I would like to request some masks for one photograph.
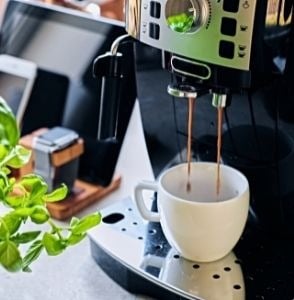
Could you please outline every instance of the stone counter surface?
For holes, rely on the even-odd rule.
[[[136,300],[151,299],[146,297],[131,294],[124,290],[105,274],[95,262],[90,253],[89,241],[88,238],[80,244],[69,249],[61,255],[54,257],[48,257],[44,252],[39,259],[31,265],[32,273],[8,273],[2,267],[0,270],[0,299],[3,300],[94,300]]]

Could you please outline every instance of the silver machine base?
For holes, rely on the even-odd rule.
[[[103,220],[102,225],[98,226],[90,236],[91,253],[96,262],[104,271],[110,277],[120,285],[131,293],[142,294],[161,300],[186,299],[229,300],[241,299],[258,300],[262,299],[267,300],[294,300],[294,236],[275,235],[258,229],[254,224],[249,221],[241,238],[231,253],[222,259],[211,263],[199,263],[185,260],[169,245],[164,236],[159,223],[147,222],[143,221],[132,199],[126,198],[102,210]],[[157,211],[156,194],[152,203],[152,210]]]

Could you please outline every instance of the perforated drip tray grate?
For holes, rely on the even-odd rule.
[[[92,255],[104,271],[122,286],[131,292],[145,294],[161,300],[166,299],[217,299],[294,299],[294,244],[292,240],[279,239],[264,235],[248,225],[242,237],[234,250],[224,258],[215,262],[207,263],[198,263],[185,260],[169,245],[163,234],[159,223],[147,222],[143,221],[132,199],[127,198],[102,210],[103,222],[90,236]],[[156,211],[156,201],[153,201],[152,209]]]

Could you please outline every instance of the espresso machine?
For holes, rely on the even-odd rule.
[[[204,98],[217,108],[224,108],[225,122],[223,129],[222,161],[239,169],[249,178],[252,195],[251,215],[254,221],[267,230],[292,235],[291,210],[292,184],[288,178],[292,167],[291,107],[293,100],[292,82],[293,68],[293,1],[242,1],[238,0],[208,1],[193,0],[141,1],[127,1],[126,8],[126,30],[128,34],[120,37],[113,43],[111,51],[104,55],[98,57],[94,63],[94,75],[102,81],[98,139],[104,140],[114,138],[119,129],[121,100],[120,91],[125,71],[122,63],[125,59],[118,50],[119,45],[130,42],[131,37],[143,43],[162,50],[162,67],[171,73],[171,81],[167,88],[167,93],[174,97],[181,98]],[[195,140],[195,155],[200,159],[213,159],[215,148],[213,136],[205,136],[205,130],[200,129],[199,135]],[[205,114],[199,117],[205,119]]]
[[[142,107],[142,116],[144,122],[144,111],[141,88],[153,98],[152,112],[154,119],[145,118],[144,130],[154,121],[155,131],[164,131],[166,140],[174,139],[166,129],[176,124],[155,122],[174,112],[168,108],[174,106],[176,117],[181,112],[184,117],[176,126],[176,136],[183,142],[178,154],[169,160],[167,167],[185,160],[185,148],[187,137],[187,98],[196,98],[192,139],[193,160],[216,161],[217,130],[215,121],[219,107],[223,112],[221,161],[240,170],[247,176],[251,189],[250,213],[245,230],[239,242],[229,255],[218,261],[210,263],[201,263],[184,260],[167,242],[158,223],[147,223],[141,218],[131,196],[118,199],[100,210],[103,216],[102,224],[89,233],[92,256],[100,267],[114,280],[130,292],[158,299],[294,299],[293,271],[294,187],[293,177],[294,167],[294,81],[294,41],[293,0],[128,0],[125,7],[126,23],[122,24],[104,19],[81,16],[77,13],[70,14],[63,8],[56,9],[32,0],[10,0],[1,33],[0,52],[35,60],[39,67],[38,81],[24,120],[23,133],[44,126],[44,117],[48,117],[47,127],[62,125],[75,130],[85,139],[86,154],[81,161],[80,177],[104,185],[108,184],[115,171],[118,153],[128,146],[123,163],[132,171],[142,166],[129,163],[138,145],[144,144],[140,122],[131,115],[137,107],[136,95]],[[146,72],[143,77],[136,65],[140,55],[137,50],[146,44],[149,63],[159,58],[162,72]],[[40,42],[37,28],[49,29],[56,34],[48,35]],[[137,149],[139,159],[144,160],[148,153],[143,148]],[[157,211],[156,195],[150,195],[150,206]],[[78,35],[86,42],[78,45],[75,40]],[[45,109],[46,115],[32,114]],[[131,125],[135,128],[135,134],[128,132]],[[122,183],[130,179],[123,174]],[[165,74],[161,90],[161,74]],[[63,103],[68,95],[63,115]],[[100,109],[96,98],[99,94]],[[64,38],[56,39],[62,33]],[[146,139],[148,144],[148,129]]]
[[[212,123],[207,114],[217,114],[215,108],[224,110],[224,122],[222,126],[222,146],[221,157],[222,163],[233,166],[245,174],[249,182],[251,193],[249,218],[244,234],[233,251],[225,258],[216,262],[205,264],[183,260],[166,241],[159,224],[143,222],[130,197],[101,211],[104,216],[103,223],[94,238],[90,235],[92,255],[103,270],[122,286],[131,292],[146,294],[157,299],[293,299],[294,293],[292,282],[294,262],[292,253],[294,249],[294,183],[292,179],[294,171],[294,119],[292,111],[294,104],[294,59],[294,23],[293,12],[294,2],[290,0],[270,1],[229,0],[128,0],[125,8],[127,33],[114,41],[110,51],[96,59],[94,63],[94,75],[102,82],[101,105],[105,111],[100,116],[99,137],[103,140],[115,138],[118,121],[123,100],[117,92],[124,74],[121,62],[124,58],[119,50],[121,44],[141,42],[162,51],[162,67],[172,75],[165,92],[174,100],[186,103],[188,98],[196,98],[197,113],[193,138],[193,160],[215,161],[217,137],[208,126]],[[152,209],[156,210],[156,194],[151,201]],[[116,243],[110,242],[103,238],[105,234]],[[179,134],[187,138],[185,131],[178,130]],[[197,126],[201,119],[207,125]]]

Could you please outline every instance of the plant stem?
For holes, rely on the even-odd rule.
[[[52,228],[55,233],[56,231],[57,236],[58,234],[59,239],[63,241],[64,239],[60,232],[60,231],[63,229],[59,227],[51,220],[53,219],[49,219],[48,222]]]

